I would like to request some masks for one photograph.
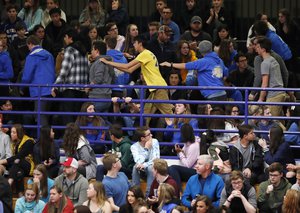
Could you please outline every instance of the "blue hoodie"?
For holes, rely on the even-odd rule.
[[[35,46],[37,47],[34,47],[26,58],[23,75],[22,78],[22,83],[41,84],[53,84],[55,81],[55,68],[54,59],[52,55],[47,51],[43,49],[39,46]],[[30,87],[29,89],[31,98],[32,97],[37,97],[39,94],[39,88],[37,87]],[[51,94],[51,87],[42,87],[41,90],[41,96],[46,96]]]
[[[14,73],[13,72],[12,62],[10,57],[7,51],[3,51],[1,52],[0,53],[0,81],[1,83],[5,83],[9,82],[9,79],[13,78]]]
[[[292,54],[290,49],[287,44],[283,41],[281,37],[277,35],[274,31],[269,30],[266,35],[267,38],[271,40],[272,44],[272,50],[282,57],[282,58],[284,61],[288,60],[292,58]]]
[[[115,68],[114,67],[115,75],[114,84],[117,85],[128,85],[128,84],[130,80],[130,75],[127,73],[121,71]],[[117,50],[112,49],[107,51],[106,55],[110,56],[113,58],[113,62],[124,63],[128,63],[126,58],[123,55],[123,53]],[[121,91],[124,89],[120,88],[114,88],[113,91]]]
[[[197,70],[198,74],[197,76],[198,80],[198,86],[215,86],[219,87],[224,86],[223,82],[223,78],[228,75],[228,70],[225,66],[223,62],[215,52],[211,52],[207,54],[202,58],[192,62],[186,63],[185,68],[185,69],[190,70]],[[224,90],[200,90],[201,94],[206,98],[211,95],[218,93],[225,92]]]

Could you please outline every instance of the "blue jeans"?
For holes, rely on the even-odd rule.
[[[147,183],[146,194],[146,198],[149,195],[150,187],[154,179],[152,169],[152,165],[148,167],[144,170],[146,171],[142,171],[138,170],[134,167],[132,173],[132,186],[138,185],[139,187],[140,185],[140,180],[141,176],[140,178],[141,173],[145,173],[145,174],[147,177]]]

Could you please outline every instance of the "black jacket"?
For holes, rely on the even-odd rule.
[[[250,165],[246,168],[250,168],[251,172],[256,174],[257,175],[263,173],[264,168],[263,159],[263,152],[261,147],[258,143],[257,141],[252,141],[254,142],[250,142],[254,145],[252,146],[250,143],[251,149]],[[236,145],[230,147],[230,153],[229,158],[232,168],[232,170],[236,170],[243,171],[244,167],[243,169],[243,156],[241,152],[239,150],[237,146],[237,144],[234,144]]]

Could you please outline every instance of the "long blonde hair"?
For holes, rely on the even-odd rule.
[[[158,201],[159,205],[158,209],[162,209],[163,206],[168,202],[175,198],[176,198],[175,191],[174,187],[169,184],[165,183],[161,183],[159,186],[159,194]]]
[[[92,184],[94,188],[94,189],[96,192],[96,198],[97,206],[98,204],[100,208],[104,207],[105,203],[107,200],[104,186],[101,182],[95,181],[91,181],[90,184]],[[90,198],[89,200],[91,200]]]

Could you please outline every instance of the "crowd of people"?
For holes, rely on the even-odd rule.
[[[287,93],[284,88],[298,88],[297,74],[300,52],[300,28],[287,9],[279,9],[278,22],[274,27],[265,13],[259,13],[249,31],[246,40],[247,53],[238,49],[232,31],[232,18],[222,0],[212,0],[208,10],[196,0],[185,0],[185,6],[179,14],[174,14],[173,9],[166,0],[155,0],[156,10],[148,18],[148,31],[140,32],[137,25],[130,22],[126,6],[121,0],[111,0],[106,9],[100,0],[88,0],[78,19],[70,21],[57,0],[46,0],[44,11],[37,0],[25,0],[21,7],[13,0],[2,0],[0,38],[0,97],[6,97],[1,100],[0,129],[0,200],[0,211],[12,212],[12,193],[19,197],[16,202],[14,212],[128,212],[143,213],[147,212],[174,213],[188,211],[200,213],[205,212],[267,212],[300,213],[300,167],[296,163],[290,145],[300,145],[299,121],[287,118],[300,116],[300,107],[269,104],[263,102],[296,102],[296,94],[290,89]],[[179,164],[168,166],[167,161],[159,158],[163,155],[178,156]],[[223,101],[247,101],[258,101],[262,105],[227,104]],[[223,87],[228,89],[207,89],[191,90],[189,86]],[[187,104],[186,100],[199,100],[212,101],[212,104]],[[254,90],[248,92],[231,87],[261,87],[262,91]],[[39,134],[22,126],[38,124],[40,128]],[[140,117],[129,115],[140,113],[147,114],[163,114],[159,117]],[[125,88],[121,85],[147,85],[149,89]],[[13,114],[9,111],[32,111],[51,112],[38,114],[34,113]],[[243,114],[255,116],[246,122],[236,117]],[[140,187],[140,179],[145,179],[147,183],[145,194]],[[28,87],[9,86],[8,83],[27,83]],[[33,101],[9,99],[10,97],[30,97]],[[67,160],[60,164],[60,150],[64,152]],[[271,117],[285,115],[287,119],[278,121]],[[141,98],[148,100],[142,106],[135,100]],[[56,101],[57,98],[78,99],[75,101]],[[104,155],[98,164],[96,157],[100,153]],[[152,128],[162,128],[166,131],[155,131],[151,132]],[[24,186],[24,177],[30,176],[29,181]],[[150,88],[154,86],[165,86],[166,89]],[[167,100],[178,100],[176,104],[172,104]],[[52,129],[55,125],[64,126],[59,129]],[[169,90],[168,86],[180,86]],[[105,113],[101,117],[94,113]],[[38,87],[33,84],[48,85]],[[161,146],[160,142],[170,142]],[[205,115],[200,118],[192,115]],[[106,115],[112,111],[114,116]],[[106,85],[115,85],[114,89]],[[182,182],[187,182],[183,189]],[[130,130],[123,131],[124,126]]]

